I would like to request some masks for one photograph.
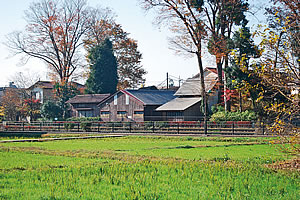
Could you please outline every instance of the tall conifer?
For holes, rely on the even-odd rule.
[[[90,94],[111,93],[117,92],[116,91],[118,81],[117,72],[117,63],[116,58],[114,55],[111,41],[109,39],[105,39],[101,44],[90,49],[88,56],[88,60],[90,64],[90,73],[88,78],[86,82],[86,93]]]

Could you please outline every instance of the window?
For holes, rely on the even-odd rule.
[[[117,105],[118,96],[116,94],[114,97],[114,105]]]
[[[126,95],[126,105],[129,105],[129,95],[126,94],[125,97]]]
[[[127,113],[127,111],[117,111],[117,116],[120,117],[126,117]]]
[[[143,115],[145,113],[142,111],[134,111],[134,115]]]
[[[40,93],[38,91],[36,94],[36,100],[40,100]]]
[[[110,113],[109,111],[101,111],[101,117],[109,117]]]
[[[79,117],[93,117],[93,112],[91,111],[78,111]]]

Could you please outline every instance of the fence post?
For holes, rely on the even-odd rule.
[[[42,122],[40,122],[40,131],[42,131]]]
[[[152,131],[154,134],[155,130],[155,124],[153,120],[152,122]]]
[[[81,131],[80,130],[80,123],[78,121],[77,126],[78,124],[77,128],[77,132]]]
[[[97,128],[97,132],[99,132],[99,123],[98,121]]]
[[[262,133],[264,136],[265,132],[265,127],[263,121],[262,123]]]
[[[180,129],[179,125],[180,126],[179,122],[177,122],[177,134],[179,134]]]
[[[232,123],[232,135],[234,135],[234,120]]]
[[[22,122],[22,128],[24,132],[24,122]]]
[[[132,122],[129,122],[129,131],[131,134],[132,128]]]
[[[112,133],[114,133],[114,122],[112,122]]]

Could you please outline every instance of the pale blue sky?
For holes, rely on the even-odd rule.
[[[168,48],[168,44],[167,37],[170,36],[168,31],[164,29],[160,30],[152,24],[154,17],[151,13],[146,14],[140,7],[137,0],[88,0],[88,5],[93,6],[100,5],[104,7],[111,7],[118,17],[116,21],[123,26],[123,29],[129,33],[132,38],[138,41],[138,46],[140,51],[143,55],[142,63],[144,67],[148,72],[146,76],[146,85],[156,85],[163,81],[166,77],[167,71],[171,75],[185,79],[195,75],[198,71],[197,61],[195,57],[191,58],[182,57],[175,55],[173,51]],[[8,82],[11,76],[18,72],[23,72],[38,73],[42,75],[42,79],[46,80],[46,76],[47,68],[43,63],[35,59],[30,60],[26,65],[20,65],[19,57],[9,57],[9,51],[3,44],[6,35],[15,30],[21,30],[25,27],[26,23],[23,18],[24,12],[29,6],[29,5],[32,0],[10,0],[2,3],[0,9],[0,28],[0,86],[8,85]],[[207,53],[204,59],[205,66],[210,66],[214,65],[213,59]],[[256,18],[254,23],[258,23]]]

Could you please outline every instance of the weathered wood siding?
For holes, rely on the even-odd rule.
[[[117,96],[117,103],[115,106],[115,97],[113,96],[100,105],[100,114],[102,121],[136,121],[141,122],[139,121],[144,121],[144,114],[135,114],[135,111],[140,111],[144,112],[144,107],[143,103],[132,96],[128,95],[128,97],[126,97],[127,95],[121,92],[120,92],[116,94]],[[118,112],[126,112],[126,114],[118,114]],[[128,102],[126,102],[126,98],[130,98]],[[106,113],[109,112],[109,114]]]
[[[100,111],[97,104],[95,103],[80,103],[76,104],[71,104],[71,116],[74,117],[80,117],[79,112],[81,107],[82,108],[90,108],[92,113],[90,117],[99,117],[100,115]]]
[[[202,112],[200,112],[200,109],[201,101],[197,103],[190,107],[184,111],[184,121],[196,121],[201,120],[203,116]]]

